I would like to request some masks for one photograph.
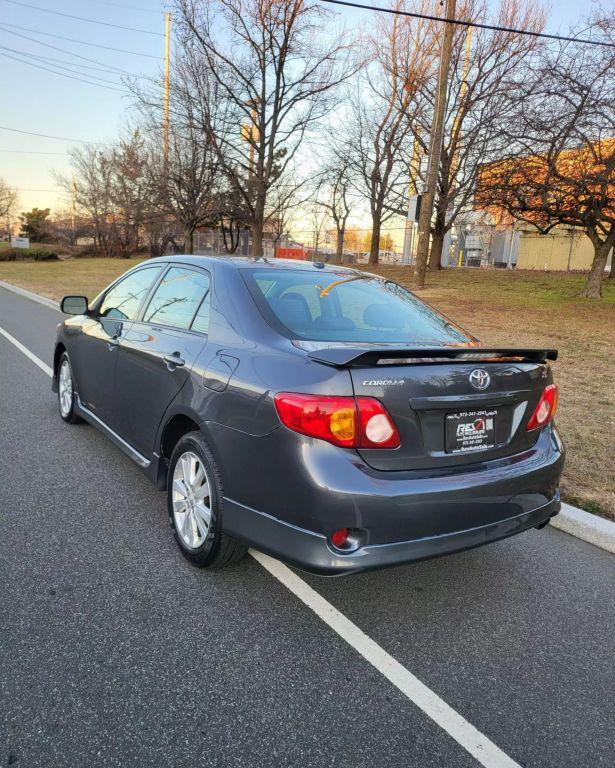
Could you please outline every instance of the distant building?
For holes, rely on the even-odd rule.
[[[496,190],[500,182],[512,190],[522,187],[526,179],[540,180],[546,178],[547,159],[541,155],[528,155],[512,160],[499,161],[482,165],[478,175],[474,202],[475,212],[482,212],[492,223],[497,231],[514,233],[511,240],[513,254],[507,261],[521,269],[552,271],[586,271],[590,269],[594,256],[593,245],[581,227],[559,225],[546,234],[542,234],[529,223],[516,222],[503,207],[494,204],[489,194],[495,179]],[[615,145],[615,138],[604,138],[594,146],[596,153],[585,146],[561,152],[557,157],[557,166],[565,179],[557,193],[565,195],[566,204],[571,208],[576,202],[577,187],[571,179],[582,178],[600,165],[601,150],[611,156]],[[526,193],[537,198],[539,193],[530,192]],[[530,210],[534,210],[532,206],[534,198],[530,197]],[[533,213],[534,219],[538,222],[539,213]],[[611,253],[609,265],[613,257]]]

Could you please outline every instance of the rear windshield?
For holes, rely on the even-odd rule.
[[[470,339],[463,331],[417,298],[408,290],[390,281],[356,272],[313,271],[281,269],[243,269],[242,273],[250,291],[267,321],[282,334],[290,338],[317,341],[358,342],[405,342],[467,343]]]

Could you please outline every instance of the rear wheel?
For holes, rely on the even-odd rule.
[[[58,401],[61,418],[66,422],[72,424],[82,421],[75,413],[74,407],[75,403],[75,387],[72,369],[68,355],[65,351],[60,358],[58,370]]]
[[[182,437],[173,451],[169,468],[167,497],[169,517],[176,541],[183,555],[196,566],[218,568],[238,562],[247,553],[247,546],[222,532],[222,488],[220,474],[212,454],[202,434],[195,431]]]

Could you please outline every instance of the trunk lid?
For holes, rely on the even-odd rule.
[[[557,357],[556,350],[531,350],[447,348],[412,350],[328,348],[311,352],[309,357],[325,364],[349,368],[355,394],[377,398],[387,408],[399,431],[401,444],[397,449],[359,449],[359,454],[368,465],[379,470],[434,469],[467,465],[519,453],[532,447],[540,430],[526,432],[526,425],[551,377],[546,361]]]

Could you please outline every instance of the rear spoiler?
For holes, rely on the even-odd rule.
[[[557,360],[558,350],[552,349],[477,348],[468,347],[403,348],[330,347],[309,352],[308,357],[314,361],[337,367],[370,367],[376,365],[434,364],[452,362],[471,362],[475,363],[502,362],[544,363],[548,360]]]

